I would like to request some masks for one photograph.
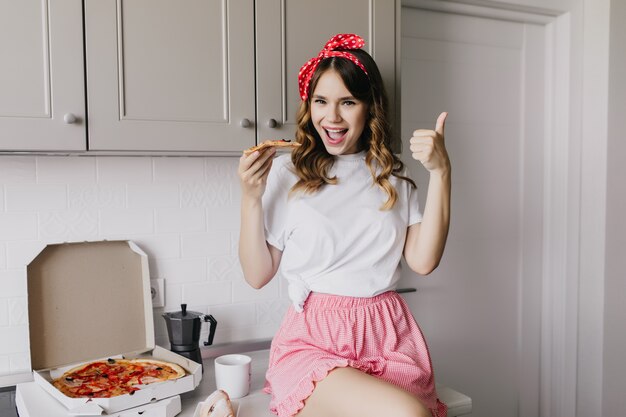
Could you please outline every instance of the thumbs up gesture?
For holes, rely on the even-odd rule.
[[[433,173],[437,172],[442,173],[450,169],[450,163],[444,142],[444,135],[445,123],[448,113],[443,111],[439,116],[436,122],[435,130],[419,129],[414,131],[410,143],[410,149],[412,153],[412,157],[420,162],[429,172]]]

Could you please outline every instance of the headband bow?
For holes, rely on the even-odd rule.
[[[368,75],[364,66],[355,55],[344,50],[350,50],[359,49],[364,46],[365,42],[360,36],[353,34],[339,34],[334,36],[328,41],[320,52],[317,57],[311,59],[304,64],[301,68],[298,75],[299,92],[303,101],[307,100],[309,91],[309,86],[311,78],[317,67],[322,59],[330,57],[339,57],[348,59],[361,68],[366,75]]]

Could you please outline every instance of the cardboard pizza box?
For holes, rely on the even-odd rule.
[[[152,305],[147,255],[132,241],[99,241],[89,242],[52,244],[45,247],[27,267],[30,349],[34,381],[66,407],[71,414],[90,415],[108,414],[153,402],[193,390],[198,386],[202,377],[201,365],[155,344]],[[120,357],[129,358],[152,358],[175,363],[183,367],[189,373],[180,379],[145,385],[135,393],[108,398],[71,398],[64,395],[51,384],[53,380],[72,367],[95,360]]]
[[[51,396],[46,393],[40,385],[34,382],[29,382],[17,385],[15,396],[15,405],[20,417],[77,417],[90,416],[90,414],[82,414],[79,412],[70,413],[61,403]],[[179,394],[159,401],[101,416],[103,417],[173,417],[179,414],[183,408]]]

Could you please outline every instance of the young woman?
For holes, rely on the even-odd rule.
[[[420,274],[428,274],[436,268],[442,256],[449,226],[450,184],[450,164],[444,144],[444,126],[447,113],[440,114],[434,130],[416,130],[410,140],[412,154],[430,173],[428,196],[422,213],[418,204],[415,184],[405,174],[403,163],[391,152],[387,100],[379,70],[371,57],[361,49],[365,42],[357,35],[341,34],[330,39],[321,52],[302,67],[299,76],[301,101],[296,139],[301,145],[290,154],[274,158],[275,151],[271,149],[241,157],[239,167],[242,196],[239,254],[245,278],[253,288],[261,288],[271,280],[279,269],[288,282],[288,293],[293,303],[273,340],[265,390],[272,394],[271,411],[280,416],[319,417],[446,416],[447,407],[438,400],[429,353],[421,332],[403,299],[393,291],[400,276],[400,260],[403,255],[410,268]]]

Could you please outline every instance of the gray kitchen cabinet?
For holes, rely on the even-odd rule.
[[[172,0],[85,0],[85,13],[87,94],[89,114],[89,149],[111,151],[237,151],[253,145],[255,141],[254,0],[187,0],[183,2]]]
[[[84,151],[86,147],[84,74],[83,59],[82,13],[81,0],[48,1],[24,1],[0,0],[0,54],[2,61],[0,68],[0,151]]]
[[[43,59],[44,63],[21,62],[21,66],[30,69],[21,75],[19,68],[0,69],[2,76],[8,71],[21,82],[19,89],[7,82],[2,87],[14,88],[12,95],[0,97],[0,150],[83,151],[94,153],[234,154],[265,139],[294,138],[296,112],[299,101],[297,74],[302,63],[317,54],[325,42],[336,33],[357,33],[365,39],[367,49],[378,61],[394,106],[399,101],[396,95],[399,65],[397,18],[399,14],[399,0],[322,0],[315,2],[300,0],[137,0],[93,0],[49,1],[30,6],[8,0],[0,0],[0,19],[10,21],[18,8],[22,13],[12,26],[0,25],[0,35],[10,35],[16,46],[1,36],[0,43],[13,48],[16,61]],[[22,20],[31,26],[14,36]],[[24,109],[11,104],[17,99]]]

